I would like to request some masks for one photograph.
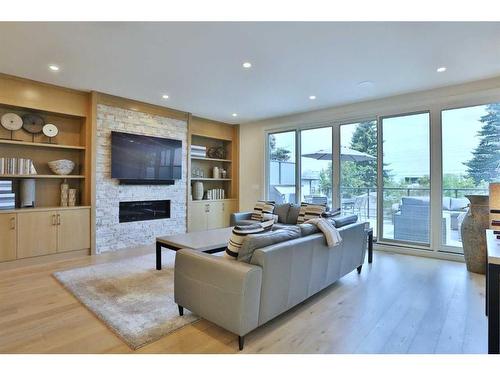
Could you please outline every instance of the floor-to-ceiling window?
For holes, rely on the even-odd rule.
[[[382,238],[400,242],[411,243],[422,245],[430,245],[430,141],[429,137],[430,125],[429,112],[387,117],[381,119],[383,157],[381,163],[381,169],[383,184],[381,188],[382,196]]]
[[[268,194],[267,198],[278,203],[287,203],[296,201],[296,131],[290,131],[286,132],[268,134]]]
[[[448,251],[462,253],[460,228],[465,215],[466,208],[469,202],[465,196],[469,194],[488,194],[488,183],[500,180],[500,103],[447,110],[442,111],[442,219],[444,223],[443,228],[442,244],[446,246]]]
[[[329,207],[332,207],[332,126],[327,127],[308,129],[300,131],[301,165],[300,175],[301,185],[301,201],[310,203],[325,204]]]
[[[366,121],[340,125],[340,187],[341,209],[344,214],[357,214],[360,220],[368,221],[376,236],[377,210],[377,124],[376,120],[370,120]]]

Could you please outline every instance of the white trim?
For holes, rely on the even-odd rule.
[[[433,251],[429,249],[425,250],[420,250],[407,248],[407,247],[374,243],[374,251],[380,251],[392,253],[396,254],[400,254],[425,257],[460,262],[465,263],[464,256],[460,254],[454,254],[438,251]],[[373,261],[376,265],[376,253]]]

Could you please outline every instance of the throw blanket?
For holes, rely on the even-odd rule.
[[[338,230],[333,224],[330,220],[323,218],[314,218],[307,221],[306,222],[317,226],[319,230],[323,233],[326,239],[328,247],[332,247],[336,246],[342,242],[342,239]]]

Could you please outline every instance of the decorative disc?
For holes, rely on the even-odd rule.
[[[35,134],[42,132],[44,122],[43,118],[37,115],[33,114],[27,114],[22,116],[23,123],[23,127],[27,132]]]
[[[45,135],[50,138],[57,136],[58,132],[58,128],[53,124],[45,124],[42,129],[44,135]]]
[[[5,113],[1,118],[1,125],[8,130],[14,131],[17,130],[21,129],[23,122],[22,118],[18,115],[14,113]]]

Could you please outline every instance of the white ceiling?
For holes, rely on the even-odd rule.
[[[83,90],[95,90],[191,112],[196,115],[227,122],[240,123],[413,91],[443,86],[500,75],[500,23],[364,23],[292,23],[165,23],[0,23],[0,72]],[[56,73],[47,70],[52,62],[62,68]],[[245,60],[254,64],[250,70],[244,70],[241,65]],[[360,81],[372,81],[373,85],[366,87],[357,86]],[[436,68],[444,65],[449,69],[444,73],[436,73]],[[316,101],[308,100],[309,95],[317,95]],[[165,93],[171,97],[167,100],[160,98]],[[234,112],[240,114],[236,119],[230,115]]]

